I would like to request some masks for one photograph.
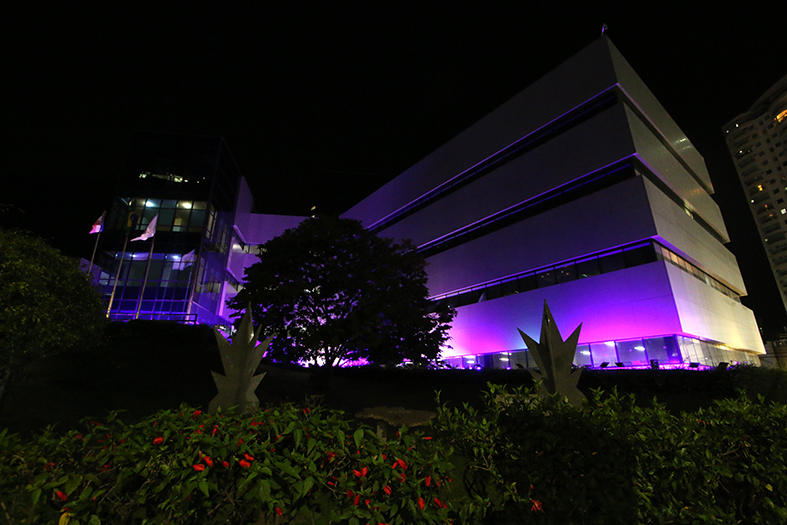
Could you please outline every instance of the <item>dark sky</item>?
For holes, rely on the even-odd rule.
[[[31,7],[7,20],[4,77],[5,89],[1,203],[12,203],[26,212],[0,215],[0,224],[23,224],[71,255],[89,258],[94,239],[86,232],[105,208],[134,130],[224,135],[257,201],[258,212],[305,214],[313,204],[325,212],[342,212],[538,79],[598,37],[603,22],[609,26],[607,34],[705,157],[732,240],[728,247],[737,255],[751,296],[745,299],[766,328],[776,329],[787,322],[720,130],[787,72],[786,3],[768,9],[738,4],[733,10],[711,2],[592,2],[541,2],[329,2],[276,2],[279,6],[249,9],[244,1],[197,6],[193,3],[161,2],[165,7],[145,8],[146,2],[90,10],[70,4],[42,9]]]

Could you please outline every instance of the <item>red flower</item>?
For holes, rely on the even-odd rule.
[[[383,490],[387,495],[389,495],[391,494],[391,490],[390,486],[386,485]]]
[[[423,438],[425,440],[430,440],[433,438],[428,436]]]
[[[404,473],[401,474],[401,478],[400,482],[404,482],[406,477]]]
[[[304,414],[309,414],[310,412],[310,407],[309,409],[308,407],[303,409]]]
[[[66,501],[67,499],[67,495],[63,492],[59,490],[57,491],[56,492],[56,496],[63,501]]]
[[[431,477],[429,474],[425,479],[425,484],[428,488],[430,486],[431,482]]]
[[[201,410],[195,410],[192,417],[195,418],[199,416],[202,412]]]
[[[222,461],[222,465],[226,468],[230,467],[229,466],[229,463],[226,461]]]
[[[254,457],[249,455],[248,453],[244,453],[244,457],[247,458],[245,459],[251,462],[252,461],[254,461]]]
[[[252,465],[250,463],[244,460],[242,460],[238,463],[244,468],[248,468]]]
[[[435,503],[438,508],[448,508],[448,506],[444,503],[442,502],[437,498],[435,496],[434,501]]]
[[[213,461],[210,457],[206,456],[203,457],[204,461],[208,466],[212,467],[214,466],[214,462]]]
[[[421,497],[419,497],[418,504],[419,508],[422,510],[424,509],[425,503],[424,499]]]
[[[357,477],[364,477],[366,476],[368,471],[367,467],[364,467],[363,469],[359,471],[357,470],[353,470],[353,474]]]
[[[353,503],[354,506],[357,506],[360,500],[360,494],[357,494]]]
[[[215,425],[212,432],[212,436],[214,436],[218,429],[217,425],[216,427]]]
[[[347,496],[348,498],[352,498],[354,494],[349,488],[347,491]]]
[[[205,469],[205,465],[200,464],[197,464],[193,465],[194,470],[199,471],[204,471]]]
[[[402,460],[401,459],[397,459],[397,463],[401,468],[406,469],[408,468],[406,463]]]
[[[44,466],[44,470],[50,470],[51,468],[55,466],[55,464],[54,462],[50,462],[45,465]]]
[[[281,516],[283,515],[283,511],[279,507],[275,507],[275,510],[278,515]]]
[[[542,502],[538,500],[535,500],[531,499],[532,505],[530,510],[533,511],[541,511],[543,512],[542,506]]]
[[[163,437],[156,437],[155,439],[154,437],[153,443],[154,445],[158,445],[162,443],[163,443]]]

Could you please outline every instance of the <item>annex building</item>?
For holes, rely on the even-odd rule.
[[[582,322],[576,364],[582,366],[712,366],[724,362],[756,362],[765,351],[753,315],[738,299],[747,292],[734,256],[723,246],[729,240],[703,159],[607,37],[602,37],[345,213],[383,236],[412,239],[427,260],[431,300],[447,302],[458,308],[445,358],[451,365],[497,367],[534,366],[516,328],[538,339],[545,299],[565,337]],[[257,246],[302,221],[303,217],[252,214],[252,198],[222,138],[146,135],[137,138],[124,170],[100,246],[100,279],[108,300],[115,289],[109,312],[113,318],[165,318],[219,324],[230,322],[225,302],[239,290],[244,268],[255,262]],[[157,216],[155,250],[150,241],[124,242],[131,212],[138,218],[134,238]]]

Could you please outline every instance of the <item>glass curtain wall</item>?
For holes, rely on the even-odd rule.
[[[98,257],[103,271],[101,283],[109,315],[114,319],[161,319],[212,324],[226,323],[216,315],[226,275],[226,266],[240,180],[240,175],[222,138],[155,134],[137,134],[120,178],[117,192],[107,217]],[[155,216],[157,220],[155,236],[145,241],[129,242],[144,232]]]

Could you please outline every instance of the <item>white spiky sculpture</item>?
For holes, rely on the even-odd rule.
[[[535,360],[539,370],[529,370],[535,381],[540,381],[539,393],[544,397],[549,397],[556,394],[567,398],[570,403],[575,406],[581,406],[585,397],[577,387],[578,381],[582,370],[571,370],[577,346],[581,327],[581,323],[566,341],[563,340],[545,299],[544,306],[540,342],[536,342],[519,329],[519,332]]]
[[[224,338],[218,330],[214,329],[224,369],[224,375],[212,371],[218,393],[209,404],[209,413],[215,413],[220,407],[223,412],[234,409],[244,413],[254,412],[259,406],[259,400],[254,392],[265,374],[253,375],[272,338],[270,337],[257,346],[257,343],[261,328],[253,329],[249,307],[243,316],[238,330],[233,338],[231,344]]]

